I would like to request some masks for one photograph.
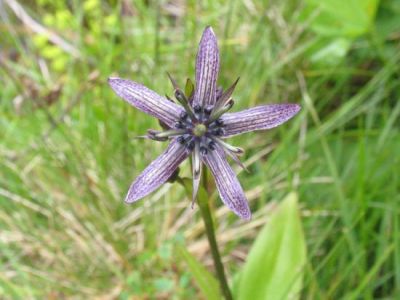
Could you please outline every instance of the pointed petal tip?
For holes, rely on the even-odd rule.
[[[241,219],[245,221],[250,221],[252,218],[252,214],[248,205],[247,201],[246,199],[245,205],[244,205],[240,207],[235,207],[231,206],[229,207],[231,211],[237,215]]]
[[[231,208],[232,211],[243,220],[248,221],[250,221],[252,217],[252,215],[248,205],[246,201],[246,205],[238,208]]]
[[[289,115],[290,115],[289,119],[293,117],[299,113],[301,109],[301,106],[299,104],[295,103],[288,103],[290,104],[285,104],[286,107],[289,111]]]
[[[136,190],[132,190],[133,182],[131,186],[131,187],[126,195],[125,200],[124,198],[124,203],[129,205],[132,204],[145,197],[146,195],[141,194],[140,191],[138,194]]]
[[[228,163],[223,150],[218,147],[208,155],[204,157],[204,163],[207,165],[214,177],[217,188],[222,202],[235,214],[242,219],[247,221],[251,219],[251,212],[246,197],[235,173]]]
[[[301,106],[301,105],[294,103],[289,105],[293,106],[292,107],[292,115],[289,119],[292,117],[293,117],[299,113],[302,107]]]
[[[213,34],[214,34],[214,33],[213,29],[211,25],[207,25],[204,30],[204,32],[208,31],[209,32]]]
[[[112,77],[108,77],[107,81],[110,87],[111,87],[118,95],[117,90],[123,87],[123,85],[127,80],[118,77],[114,77],[110,76]]]
[[[110,85],[111,84],[117,80],[121,79],[119,77],[115,77],[109,76],[111,77],[108,77],[107,81]]]
[[[129,204],[128,205],[133,203],[137,201],[138,199],[132,197],[128,194],[125,199],[124,202],[125,204]]]
[[[281,106],[281,109],[288,110],[292,113],[292,117],[293,116],[298,113],[301,109],[301,105],[296,103],[284,103],[282,104],[276,104],[277,107]]]
[[[210,38],[216,40],[217,40],[216,34],[215,33],[212,27],[210,26],[206,26],[203,32],[202,36],[208,38],[208,39]]]
[[[239,216],[245,221],[250,221],[252,219],[252,215],[249,211],[249,213],[242,216]]]

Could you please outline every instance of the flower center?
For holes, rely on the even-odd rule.
[[[197,124],[193,129],[193,134],[198,137],[201,137],[205,135],[207,131],[207,127],[203,124]]]
[[[203,108],[197,105],[193,107],[193,112],[194,116],[192,118],[187,112],[183,112],[180,116],[179,120],[175,125],[175,129],[169,131],[175,136],[177,136],[177,140],[186,147],[188,151],[194,151],[205,155],[210,151],[215,150],[215,139],[223,135],[224,133],[224,126],[223,121],[219,118],[211,122],[209,120],[212,108],[213,107]]]
[[[195,155],[207,155],[209,151],[213,151],[216,147],[216,143],[220,144],[223,148],[227,148],[225,144],[220,138],[224,135],[224,121],[220,118],[221,113],[220,112],[216,115],[212,116],[212,111],[213,107],[210,106],[203,108],[196,104],[193,108],[189,107],[185,107],[185,111],[180,114],[179,118],[172,129],[162,131],[148,130],[148,136],[149,138],[160,141],[165,141],[172,137],[176,137],[177,141],[185,147],[190,152],[194,151]]]

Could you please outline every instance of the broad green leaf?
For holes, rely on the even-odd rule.
[[[209,271],[201,264],[197,261],[195,257],[188,252],[183,246],[178,245],[177,249],[179,256],[187,263],[188,267],[198,286],[206,299],[214,300],[218,300],[222,299],[220,292],[219,286],[217,281]]]
[[[310,61],[317,63],[322,63],[325,65],[334,65],[343,59],[347,53],[351,45],[351,39],[341,38],[334,39],[330,38],[321,38],[319,42],[310,52]]]
[[[382,0],[379,9],[377,16],[376,25],[377,36],[380,38],[385,39],[390,35],[394,35],[400,31],[400,17],[399,19],[400,11],[400,0]]]
[[[373,23],[379,2],[379,0],[310,0],[306,0],[308,13],[315,13],[316,15],[311,24],[311,28],[322,35],[326,36],[330,36],[354,38],[366,33],[371,27]]]
[[[290,193],[261,231],[251,249],[239,280],[238,281],[237,295],[236,299],[241,300],[250,300],[272,299],[274,300],[299,299],[302,286],[303,274],[306,261],[306,249],[297,202],[297,195],[294,193]]]
[[[337,65],[347,53],[354,39],[371,31],[374,23],[377,10],[380,0],[306,0],[306,7],[302,15],[305,23],[310,24],[311,30],[318,34],[315,44],[309,52],[308,55],[312,62],[323,65]]]

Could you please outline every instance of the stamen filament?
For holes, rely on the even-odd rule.
[[[185,133],[186,131],[186,129],[170,129],[172,130],[160,131],[152,130],[148,130],[148,135],[151,139],[152,137],[161,139],[165,138],[166,139],[169,137],[181,135]]]
[[[233,146],[227,143],[226,143],[220,139],[215,137],[214,137],[211,139],[220,145],[221,145],[225,153],[229,155],[235,162],[237,164],[243,169],[247,172],[249,173],[249,171],[246,166],[242,163],[238,157],[238,155],[242,155],[244,152],[244,150],[242,148]]]
[[[241,155],[244,154],[244,150],[243,149],[239,147],[233,146],[225,142],[219,138],[215,137],[211,137],[211,139],[223,147],[223,148],[228,150],[233,153],[237,155]]]
[[[247,169],[247,168],[240,160],[236,154],[232,152],[225,148],[223,148],[225,152],[226,153],[233,159],[235,163],[239,165],[242,169],[249,173],[251,172]]]

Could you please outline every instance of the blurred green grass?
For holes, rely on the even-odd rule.
[[[312,29],[315,16],[302,13],[311,1],[186,1],[101,1],[95,0],[60,2],[41,0],[19,3],[24,12],[64,41],[59,43],[47,39],[29,20],[23,24],[15,14],[15,0],[0,1],[1,18],[0,71],[0,298],[10,299],[49,298],[147,299],[158,298],[188,299],[200,297],[197,287],[181,258],[175,255],[174,245],[183,239],[192,253],[211,268],[211,262],[198,209],[192,210],[182,187],[168,184],[136,205],[126,206],[122,200],[131,182],[162,150],[165,145],[134,138],[159,125],[156,121],[131,107],[113,94],[105,79],[113,74],[143,83],[161,94],[173,93],[165,72],[169,71],[183,84],[188,76],[194,78],[194,61],[201,32],[206,25],[212,25],[219,39],[222,66],[219,82],[225,88],[240,75],[241,79],[235,92],[235,110],[259,104],[289,102],[300,103],[303,108],[299,116],[277,129],[236,137],[232,142],[247,149],[244,161],[251,171],[250,175],[240,173],[239,177],[250,201],[254,217],[250,223],[240,221],[222,205],[216,194],[212,200],[217,213],[218,235],[228,273],[231,278],[239,271],[250,246],[261,226],[267,221],[275,206],[290,190],[299,192],[309,256],[302,299],[396,299],[400,297],[400,195],[399,165],[400,141],[399,127],[400,99],[399,8],[397,1],[381,1],[371,28],[358,37],[346,37],[345,49],[324,48],[333,37],[320,35]],[[181,167],[182,174],[189,175],[188,165]],[[65,42],[74,46],[65,51]]]

